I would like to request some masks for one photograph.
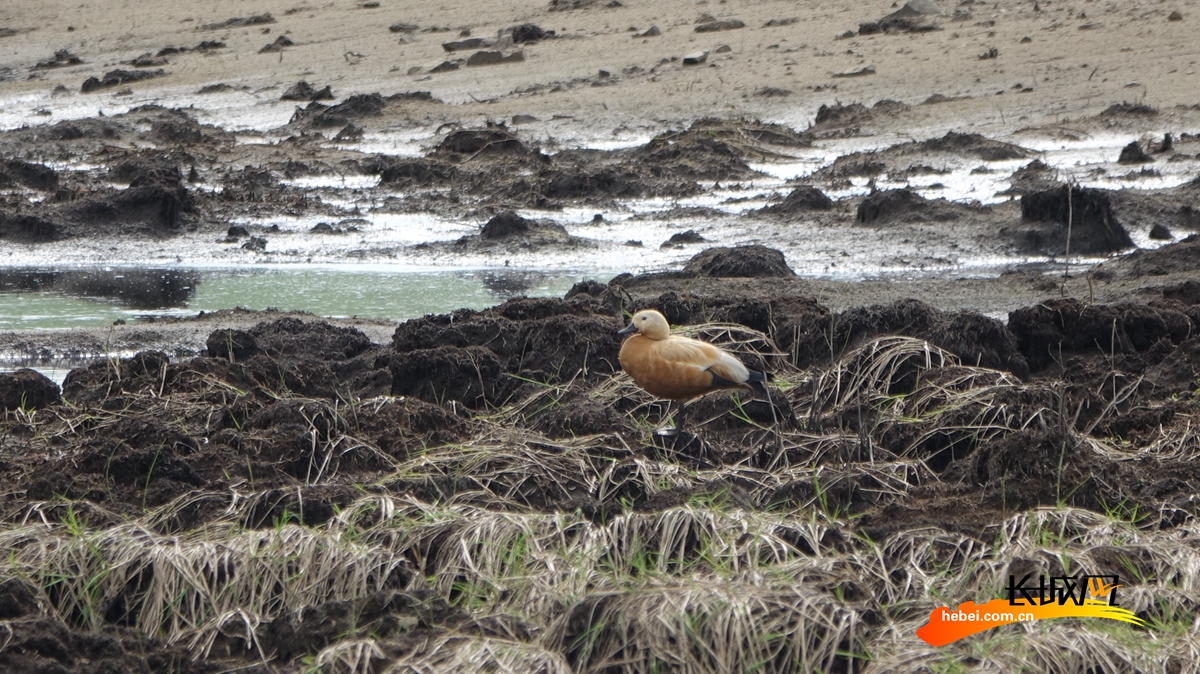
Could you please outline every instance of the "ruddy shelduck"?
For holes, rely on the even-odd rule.
[[[631,335],[623,343],[619,353],[619,363],[640,387],[655,396],[682,403],[716,390],[727,389],[754,389],[766,393],[767,374],[750,370],[734,356],[713,344],[671,333],[670,324],[660,312],[653,310],[643,310],[634,315],[630,324],[618,333]]]

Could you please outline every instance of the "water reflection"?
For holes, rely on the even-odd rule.
[[[109,325],[116,321],[137,320],[145,316],[180,317],[236,307],[259,310],[303,311],[326,317],[352,317],[402,320],[430,313],[444,313],[461,308],[483,309],[515,296],[560,296],[586,275],[581,272],[509,268],[472,270],[407,269],[355,265],[327,266],[284,265],[228,268],[94,268],[88,269],[0,268],[0,330],[38,328],[79,328]],[[608,279],[612,274],[591,274],[586,277]]]
[[[485,272],[480,275],[480,280],[489,293],[502,300],[526,294],[536,284],[544,281],[544,274],[539,274],[535,272],[521,271],[506,271],[502,270]]]
[[[199,284],[199,275],[193,271],[168,269],[103,269],[51,271],[38,269],[0,269],[0,293],[31,292],[54,293],[72,297],[105,300],[130,309],[147,310],[179,308],[185,307]]]

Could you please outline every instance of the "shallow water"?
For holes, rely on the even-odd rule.
[[[49,269],[12,269],[0,271],[0,329],[96,327],[148,317],[181,316],[236,307],[259,310],[307,311],[319,316],[372,318],[400,320],[462,308],[485,308],[515,296],[562,296],[574,283],[586,277],[604,280],[612,276],[569,271],[548,272],[517,269],[436,270],[349,265],[278,265],[247,268],[179,267],[153,269],[100,267],[54,271]]]
[[[677,267],[705,246],[760,243],[781,249],[799,276],[850,281],[868,278],[997,275],[1014,266],[1049,262],[1046,258],[1008,257],[957,246],[952,237],[913,241],[883,230],[866,237],[856,228],[805,223],[782,224],[754,218],[747,213],[787,194],[794,184],[846,154],[882,149],[913,138],[888,135],[819,141],[811,148],[790,148],[784,158],[752,165],[761,175],[735,184],[709,184],[704,194],[684,199],[625,199],[600,209],[522,210],[522,216],[555,221],[576,238],[575,245],[537,250],[505,249],[468,253],[437,244],[478,232],[481,220],[446,219],[429,213],[384,211],[385,197],[400,195],[378,185],[378,176],[343,175],[311,176],[283,181],[308,190],[342,214],[294,217],[281,215],[237,222],[268,242],[263,252],[248,251],[211,234],[184,234],[169,240],[77,240],[52,246],[6,245],[0,253],[0,316],[0,329],[96,326],[147,316],[183,315],[238,306],[308,311],[318,315],[401,319],[463,307],[481,308],[519,294],[560,296],[577,280]],[[297,106],[278,99],[278,90],[234,90],[205,96],[180,88],[143,89],[128,97],[25,95],[0,99],[0,128],[117,113],[147,103],[186,108],[200,120],[233,131],[239,143],[274,144]],[[1078,133],[1062,138],[1018,134],[1011,141],[1038,153],[1041,161],[1083,185],[1110,189],[1171,187],[1196,177],[1199,161],[1155,162],[1153,175],[1114,163],[1130,135]],[[949,157],[931,173],[903,180],[875,179],[875,188],[912,188],[926,197],[990,204],[1006,201],[1010,175],[1027,160],[986,162],[969,157]],[[660,121],[606,131],[588,128],[578,120],[553,118],[520,127],[520,134],[550,153],[572,147],[610,149],[642,145],[660,131]],[[372,132],[347,149],[416,156],[438,141],[435,126],[397,127]],[[838,199],[866,194],[872,187],[867,178],[854,178],[828,193]],[[692,228],[708,243],[664,247],[667,238]],[[1148,238],[1149,223],[1125,223],[1140,248],[1162,245]],[[672,210],[703,206],[721,215],[695,218]],[[778,121],[801,129],[813,111],[800,110],[798,119]],[[342,233],[316,234],[312,228],[325,221]],[[98,167],[60,162],[55,170],[84,170]],[[50,280],[30,286],[39,273]],[[53,111],[50,116],[33,115],[39,108]]]

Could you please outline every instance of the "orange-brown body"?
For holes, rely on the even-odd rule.
[[[619,352],[619,363],[641,388],[658,397],[680,402],[686,401],[716,390],[736,388],[750,389],[766,380],[762,373],[752,372],[733,356],[716,346],[698,340],[671,334],[668,322],[659,312],[648,310],[635,315],[632,324],[622,332],[638,332],[625,340]]]

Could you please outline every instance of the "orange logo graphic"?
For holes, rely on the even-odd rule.
[[[917,636],[928,644],[934,646],[943,646],[967,636],[1006,624],[1067,617],[1112,619],[1144,627],[1145,622],[1130,610],[1116,606],[1117,588],[1121,587],[1117,576],[1066,576],[1046,578],[1042,575],[1037,586],[1026,586],[1030,578],[1027,574],[1018,584],[1014,576],[1010,576],[1007,599],[994,599],[983,604],[963,602],[955,611],[946,606],[933,610],[927,623],[916,630]]]

